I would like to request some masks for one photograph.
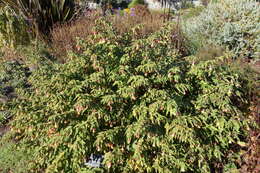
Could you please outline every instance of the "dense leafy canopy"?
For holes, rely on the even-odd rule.
[[[124,12],[119,10],[116,15],[102,15],[99,10],[90,12],[83,4],[80,13],[84,12],[80,19],[69,25],[60,25],[49,33],[54,24],[71,21],[77,13],[74,3],[82,0],[32,0],[1,0],[9,5],[0,8],[0,41],[1,45],[0,64],[0,172],[6,173],[69,172],[73,173],[106,172],[120,173],[139,172],[177,173],[182,172],[232,172],[239,169],[243,172],[259,172],[257,167],[259,151],[259,127],[253,122],[259,122],[258,109],[259,91],[254,91],[259,85],[258,76],[250,68],[241,68],[242,62],[234,61],[234,57],[258,60],[259,48],[259,6],[254,0],[225,0],[215,1],[207,6],[180,10],[178,16],[173,15],[174,21],[163,25],[165,13],[149,10],[146,6],[138,5],[130,12],[128,8]],[[191,7],[190,0],[162,0],[163,6],[172,5],[177,9]],[[101,0],[101,12],[123,4],[124,0]],[[30,33],[32,28],[47,35],[44,45]],[[54,52],[65,51],[57,57],[53,56],[47,47],[48,44]],[[64,60],[62,65],[57,61],[62,55]],[[64,36],[68,41],[63,45]],[[259,68],[255,64],[253,69]],[[58,38],[53,44],[58,33]]]
[[[122,172],[209,172],[211,170],[220,170],[234,164],[238,145],[244,141],[246,136],[245,128],[247,127],[246,114],[248,105],[246,80],[240,77],[239,73],[233,71],[224,63],[225,57],[220,57],[213,60],[200,61],[195,57],[183,57],[174,36],[175,26],[170,24],[147,38],[135,39],[139,27],[124,35],[118,35],[110,24],[101,20],[96,25],[94,35],[85,40],[79,40],[78,46],[82,53],[78,54],[70,53],[71,60],[67,64],[42,67],[31,76],[29,81],[32,85],[30,92],[24,91],[21,98],[17,100],[13,110],[16,116],[12,124],[13,136],[31,150],[34,155],[31,161],[31,172],[37,172],[43,170],[47,172],[87,172],[91,171]],[[84,164],[92,154],[99,154],[104,155],[103,168],[91,168]]]

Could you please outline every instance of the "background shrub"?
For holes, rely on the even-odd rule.
[[[52,45],[53,49],[52,53],[62,62],[67,62],[67,53],[70,51],[78,52],[80,47],[77,47],[77,38],[85,38],[91,35],[95,34],[93,27],[95,26],[96,20],[101,17],[98,11],[93,11],[95,12],[91,12],[86,16],[81,18],[69,24],[61,25],[56,26],[51,32],[52,40]],[[138,32],[138,37],[143,38],[160,29],[163,25],[163,18],[158,14],[150,13],[148,9],[144,6],[139,5],[134,8],[134,11],[129,14],[123,15],[118,11],[117,15],[111,16],[107,16],[103,18],[110,21],[118,35],[127,35],[127,33],[132,32],[132,29],[140,25]]]
[[[77,10],[75,4],[75,0],[64,0],[60,1],[54,0],[2,0],[3,3],[7,4],[14,10],[18,13],[21,13],[21,16],[28,20],[32,26],[33,31],[37,34],[37,36],[41,35],[43,37],[49,39],[46,37],[46,33],[48,35],[54,24],[59,23],[64,23],[64,22],[72,20],[77,14]]]
[[[133,0],[133,2],[132,0],[128,6],[128,8],[133,8],[137,5],[145,5],[145,4],[144,0]]]
[[[182,9],[178,12],[180,12],[181,19],[185,20],[184,21],[190,18],[199,16],[200,14],[204,9],[204,7],[202,6],[197,6],[199,7],[195,7],[186,9]]]
[[[84,164],[92,154],[99,154],[104,155],[103,167],[96,169],[106,172],[198,172],[222,171],[226,165],[234,165],[240,144],[244,142],[246,137],[248,102],[248,95],[247,80],[230,68],[224,57],[203,61],[196,61],[196,57],[184,57],[182,49],[176,36],[179,32],[175,25],[169,25],[145,38],[138,39],[139,26],[125,35],[118,35],[112,24],[100,20],[95,27],[95,33],[86,39],[79,40],[78,45],[82,52],[77,54],[71,53],[69,62],[65,64],[57,64],[53,66],[39,68],[30,78],[31,92],[21,91],[21,98],[12,104],[12,112],[16,115],[12,125],[13,136],[24,147],[29,151],[35,154],[31,167],[34,172],[42,171],[49,172],[85,172],[93,170]]]
[[[95,20],[99,18],[100,17],[98,13],[99,12],[89,12],[87,16],[79,18],[79,19],[70,23],[61,25],[57,25],[53,28],[51,32],[52,42],[53,51],[52,51],[59,60],[59,61],[64,62],[66,61],[66,56],[69,51],[78,51],[76,46],[77,38],[83,38],[88,37],[91,33],[92,35],[92,29],[95,23]]]
[[[14,10],[8,6],[5,6],[1,5],[0,8],[0,47],[8,46],[13,48],[19,45],[28,45],[30,41],[30,29],[28,25],[26,23],[24,19],[17,14],[16,14]]]
[[[235,1],[231,0],[226,0],[224,1],[220,1],[216,3],[211,3],[198,17],[189,19],[184,26],[187,34],[197,47],[201,47],[201,45],[216,43],[221,46],[225,46],[234,53],[234,58],[243,57],[241,58],[257,59],[259,58],[260,46],[259,48],[260,42],[259,43],[260,37],[260,7],[258,3],[252,0],[239,0]]]
[[[135,0],[131,1],[131,2],[128,6],[128,8],[133,8],[137,5],[145,5],[145,4],[144,0]]]
[[[149,9],[148,10],[148,6],[144,5],[137,4],[139,5],[136,5],[132,8],[130,10],[130,16],[141,17],[151,16],[152,15]]]
[[[112,17],[111,20],[113,26],[116,32],[120,35],[124,35],[130,33],[137,27],[139,28],[138,31],[135,36],[137,38],[145,38],[152,34],[153,33],[161,29],[164,25],[163,18],[160,14],[152,13],[150,12],[146,6],[141,5],[137,5],[128,15],[120,16],[120,15]]]
[[[183,0],[179,2],[181,3],[180,4],[179,8],[182,9],[194,8],[195,7],[193,3],[193,1],[189,0]]]

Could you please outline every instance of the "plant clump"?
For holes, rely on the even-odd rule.
[[[5,4],[9,5],[18,14],[25,19],[28,20],[31,25],[32,25],[31,28],[36,35],[36,36],[40,36],[45,37],[49,34],[53,26],[58,23],[63,23],[67,21],[70,21],[76,17],[77,13],[76,5],[75,4],[75,0],[59,0],[61,1],[53,0],[3,0],[2,2]]]
[[[174,24],[166,26],[146,38],[136,38],[139,27],[124,35],[118,35],[110,24],[102,20],[97,22],[94,34],[87,38],[78,41],[78,46],[82,53],[70,53],[70,61],[65,64],[56,64],[50,68],[44,67],[37,70],[30,78],[31,92],[21,91],[21,97],[14,102],[12,111],[15,115],[12,125],[12,137],[19,141],[18,145],[25,147],[35,155],[30,162],[32,172],[86,172],[90,171],[111,172],[200,172],[220,171],[236,164],[240,144],[244,142],[246,137],[248,102],[248,94],[247,81],[237,72],[232,70],[225,61],[225,56],[209,60],[195,62],[197,57],[185,57],[178,41]],[[91,168],[85,164],[93,154],[105,156],[101,168]]]
[[[233,58],[259,59],[260,55],[260,13],[260,8],[259,3],[253,0],[236,0],[238,1],[230,0],[222,0],[217,3],[210,3],[204,11],[196,18],[192,18],[186,22],[183,27],[192,42],[194,42],[197,47],[200,47],[206,44],[216,44],[227,47],[233,54]]]

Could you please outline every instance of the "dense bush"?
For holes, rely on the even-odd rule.
[[[111,25],[101,21],[95,28],[95,33],[87,39],[79,41],[78,46],[81,50],[81,54],[70,54],[71,60],[65,64],[39,68],[30,78],[31,92],[21,91],[21,97],[13,103],[12,108],[15,118],[12,124],[12,136],[24,147],[36,155],[31,160],[31,172],[87,172],[91,171],[120,172],[200,172],[218,171],[234,166],[240,143],[245,140],[246,134],[245,130],[247,126],[246,115],[248,104],[248,90],[246,80],[238,73],[230,69],[222,56],[213,60],[198,61],[195,57],[184,58],[182,54],[182,48],[178,42],[176,30],[174,25],[169,25],[146,38],[137,38],[139,27],[124,35],[119,35]],[[102,168],[90,168],[84,164],[92,154],[98,154],[105,155]]]
[[[260,57],[260,8],[259,4],[253,0],[226,0],[224,1],[220,1],[216,3],[212,3],[208,5],[207,9],[202,12],[197,18],[193,18],[187,21],[186,25],[184,25],[184,29],[186,30],[187,34],[194,43],[199,45],[203,44],[214,43],[218,44],[221,46],[225,46],[234,53],[234,57],[237,58],[239,57],[252,59]]]

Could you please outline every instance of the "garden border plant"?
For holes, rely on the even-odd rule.
[[[233,19],[229,23],[230,28],[224,26],[225,34],[216,32],[210,33],[204,38],[208,52],[202,49],[193,56],[190,55],[192,48],[190,42],[183,33],[178,22],[166,24],[158,30],[154,26],[151,30],[143,20],[132,20],[131,15],[124,15],[121,21],[127,19],[130,27],[123,27],[114,21],[117,17],[107,16],[96,21],[87,32],[92,33],[85,37],[77,38],[76,51],[69,51],[66,63],[62,64],[53,63],[48,59],[52,57],[38,41],[35,49],[23,49],[26,56],[25,65],[29,67],[31,75],[27,81],[27,69],[23,72],[24,66],[15,66],[1,73],[1,67],[9,64],[0,64],[0,83],[14,88],[17,97],[12,97],[12,101],[0,103],[0,111],[14,116],[9,125],[11,130],[0,141],[0,154],[7,156],[0,158],[0,171],[9,172],[105,172],[209,172],[228,172],[240,170],[253,171],[259,169],[255,166],[258,161],[253,152],[260,152],[253,146],[259,143],[255,138],[259,128],[252,116],[255,104],[251,99],[255,89],[257,77],[249,70],[241,70],[242,65],[236,65],[232,58],[237,57],[255,58],[258,52],[254,29],[258,30],[258,25],[251,25],[258,13],[249,8],[253,1],[239,0],[239,2],[247,4],[242,10],[253,12],[248,15],[241,13],[233,13],[241,7],[239,3],[231,7],[225,7],[229,12],[221,14],[226,19]],[[217,13],[222,10],[220,5],[227,5],[232,2],[228,0],[215,4],[211,4],[197,19],[208,14],[214,14],[202,20],[200,27],[194,26],[195,30],[212,24],[216,28],[221,20],[212,22],[211,19],[218,19]],[[102,156],[102,167],[92,168],[88,163],[94,156]],[[241,32],[239,25],[241,21],[248,21],[245,28],[251,31]],[[198,39],[201,32],[191,33],[190,38]],[[27,164],[26,169],[20,170],[20,164]],[[224,44],[230,51],[221,51]],[[255,46],[248,48],[247,40]],[[13,81],[9,74],[17,75]],[[211,42],[220,44],[215,47]],[[243,17],[237,19],[237,14]],[[30,83],[30,88],[26,87]],[[0,95],[2,89],[0,85]]]
[[[234,59],[241,58],[252,60],[259,60],[260,54],[260,8],[259,3],[254,0],[221,0],[216,3],[210,3],[206,8],[199,16],[186,21],[183,25],[183,29],[187,35],[194,44],[194,48],[200,48],[208,44],[216,44],[223,47],[224,46],[234,54],[233,57]]]
[[[95,34],[84,40],[79,40],[78,45],[82,53],[70,53],[71,60],[65,64],[57,64],[50,67],[46,66],[39,69],[30,77],[31,88],[29,93],[21,90],[21,96],[12,106],[15,118],[12,124],[12,136],[19,141],[18,145],[25,147],[36,155],[31,162],[31,172],[37,172],[41,170],[48,172],[85,172],[95,170],[82,164],[93,154],[104,154],[103,168],[94,168],[99,171],[112,172],[185,172],[189,171],[202,172],[218,171],[236,166],[236,161],[239,156],[238,149],[242,143],[246,141],[248,122],[249,93],[247,80],[225,62],[228,56],[219,57],[211,60],[199,61],[197,57],[184,57],[175,37],[176,32],[174,24],[168,25],[146,38],[135,38],[140,28],[136,27],[130,32],[122,36],[117,34],[111,24],[101,20],[95,25]]]

